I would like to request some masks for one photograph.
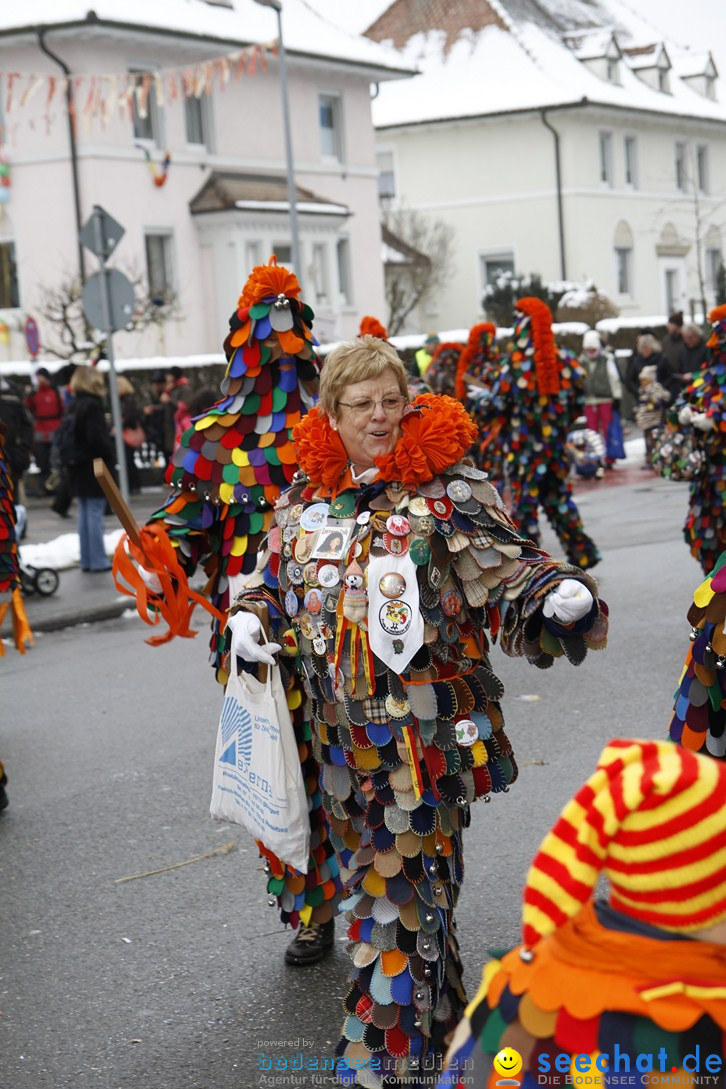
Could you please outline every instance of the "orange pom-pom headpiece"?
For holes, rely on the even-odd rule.
[[[461,401],[466,397],[466,375],[470,375],[475,378],[481,380],[484,366],[491,359],[492,349],[496,335],[496,325],[489,322],[483,322],[474,325],[470,330],[467,343],[459,358],[457,369],[455,395]]]
[[[515,312],[526,315],[530,320],[531,337],[534,347],[535,368],[538,392],[544,395],[556,395],[560,390],[559,364],[554,336],[552,329],[552,314],[546,304],[538,297],[524,297],[515,302]]]
[[[388,331],[385,326],[381,324],[378,318],[374,318],[372,314],[366,314],[360,321],[360,328],[357,335],[363,337],[365,336],[376,337],[380,340],[388,340]]]
[[[712,333],[707,343],[708,347],[714,348],[718,346],[722,341],[726,341],[726,304],[722,304],[711,310],[709,314],[709,320],[712,325]]]
[[[277,264],[277,257],[272,254],[267,265],[255,266],[249,276],[244,286],[238,301],[238,309],[252,306],[270,296],[276,296],[284,295],[289,298],[299,299],[302,290],[295,274],[291,272],[283,266]]]

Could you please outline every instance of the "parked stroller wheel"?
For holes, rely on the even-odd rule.
[[[30,596],[35,593],[36,589],[35,576],[35,571],[31,569],[26,569],[21,567],[19,572],[20,576],[20,582],[22,593],[26,596]]]
[[[59,583],[59,577],[56,570],[49,568],[41,568],[36,570],[34,580],[34,585],[37,592],[43,596],[50,596],[57,590]]]

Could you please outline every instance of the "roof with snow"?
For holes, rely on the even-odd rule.
[[[721,102],[709,96],[705,88],[686,78],[699,74],[715,76],[713,57],[702,49],[687,49],[687,34],[674,43],[633,10],[627,0],[514,0],[394,0],[365,33],[373,40],[400,48],[408,62],[421,70],[420,76],[383,87],[373,103],[374,124],[379,128],[587,103],[726,122],[726,90],[721,90]],[[672,66],[669,80],[659,88],[647,69]],[[714,17],[723,0],[715,0]]]
[[[219,172],[213,171],[190,203],[190,210],[192,214],[226,211],[231,209],[264,212],[289,212],[289,206],[286,177],[277,175],[271,176]],[[300,213],[347,217],[352,213],[347,206],[330,200],[298,186],[296,190],[296,207]]]
[[[144,30],[225,45],[269,44],[277,38],[278,28],[276,13],[252,0],[25,0],[21,3],[9,4],[6,0],[0,22],[0,38],[33,32],[41,28],[115,26],[128,30]],[[389,48],[347,31],[323,19],[303,0],[285,0],[282,17],[284,42],[288,53],[323,58],[370,69],[372,79],[383,79],[412,74],[412,69],[401,55]]]

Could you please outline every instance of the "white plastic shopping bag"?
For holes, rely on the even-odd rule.
[[[241,824],[281,860],[306,874],[308,867],[310,830],[307,800],[294,732],[278,665],[267,668],[267,679],[265,683],[246,673],[239,676],[233,670],[228,681],[218,729],[210,812],[213,817]]]

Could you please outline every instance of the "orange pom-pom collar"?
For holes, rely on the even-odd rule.
[[[530,326],[534,350],[535,368],[538,391],[544,395],[553,395],[560,392],[559,366],[555,341],[552,329],[552,313],[542,299],[535,297],[525,297],[516,301],[514,308],[530,317]]]
[[[401,420],[401,436],[392,452],[376,460],[379,480],[399,482],[409,487],[423,483],[449,468],[464,456],[476,439],[477,428],[462,405],[451,397],[423,394],[416,399]],[[348,456],[338,432],[333,430],[327,417],[314,407],[292,431],[300,466],[314,486],[335,494],[346,473]]]

